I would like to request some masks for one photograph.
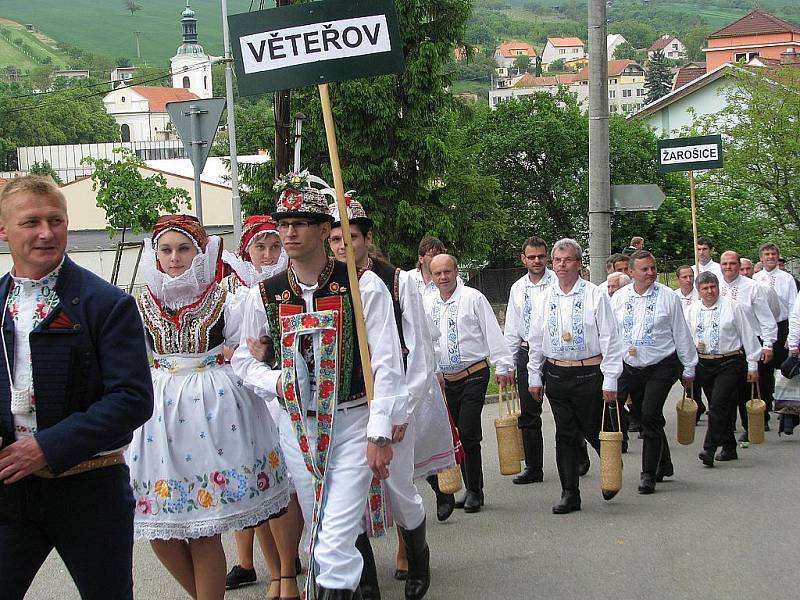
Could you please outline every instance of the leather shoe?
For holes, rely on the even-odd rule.
[[[512,479],[512,483],[520,485],[542,482],[543,480],[543,472],[529,467],[526,467],[521,474]]]
[[[698,453],[698,457],[706,467],[714,467],[714,458],[713,454],[705,451]]]
[[[407,580],[408,576],[408,570],[406,569],[396,569],[394,575],[394,579],[399,581],[403,581]]]
[[[483,503],[482,500],[481,495],[477,492],[468,489],[465,495],[464,508],[465,513],[476,513],[480,511]]]
[[[562,491],[562,494],[559,503],[553,506],[552,509],[553,514],[567,514],[576,511],[580,511],[581,507],[581,500],[579,492],[565,491]]]
[[[237,564],[233,566],[231,570],[227,573],[225,585],[227,589],[235,589],[243,585],[256,582],[257,578],[255,569],[246,569]]]
[[[655,493],[656,480],[654,476],[646,473],[642,473],[641,476],[640,483],[638,487],[638,493],[646,495]]]
[[[727,461],[738,460],[738,455],[735,450],[731,451],[722,449],[716,456],[715,459],[718,461]]]
[[[437,498],[437,520],[442,522],[448,519],[454,511],[456,503],[454,494],[441,494],[441,496]]]

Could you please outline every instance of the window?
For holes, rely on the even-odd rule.
[[[748,62],[753,59],[760,56],[760,52],[744,52],[740,53],[735,53],[735,62],[739,62],[741,61]]]
[[[632,95],[632,90],[628,89],[623,89],[622,92],[622,96],[625,97],[631,97]]]
[[[497,106],[499,104],[499,100],[501,100],[497,97],[493,97],[492,100],[493,106]]]
[[[617,84],[618,82],[616,78],[612,79],[611,79],[609,83],[612,84]]]
[[[580,49],[576,47],[577,48],[573,48],[573,54],[578,54],[580,50]]]
[[[609,98],[612,99],[616,97],[616,93],[615,90],[609,90]]]
[[[203,79],[204,85],[204,89],[208,90],[208,77],[206,76],[205,75]]]
[[[190,86],[190,80],[188,76],[184,76],[182,80],[182,86],[184,89],[188,89]]]
[[[125,124],[124,123],[121,127],[121,141],[124,142],[129,142],[131,141],[130,136],[130,129],[129,125]]]
[[[678,45],[679,44],[675,43],[673,44],[672,45],[672,49],[676,51],[678,50]]]
[[[635,91],[637,91],[637,97],[640,97],[645,95],[645,89],[643,88],[639,88]]]
[[[560,48],[559,50],[559,54],[564,55],[562,54],[566,54],[566,49],[564,48]]]

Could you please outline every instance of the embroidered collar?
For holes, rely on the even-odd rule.
[[[456,287],[451,296],[447,300],[443,300],[441,296],[441,292],[437,288],[437,292],[436,301],[446,305],[457,302],[460,297],[461,291],[464,285],[460,278],[458,278]]]
[[[328,261],[327,263],[318,277],[317,283],[317,287],[321,289],[327,284],[333,272],[335,264],[335,260],[331,257],[328,257]],[[290,261],[287,275],[290,287],[297,297],[302,297],[303,291],[301,284],[297,278]]]
[[[710,306],[706,306],[701,300],[701,306],[700,307],[701,311],[713,311],[719,308],[720,308],[721,303],[719,297],[716,302],[712,305]]]
[[[531,288],[542,287],[546,286],[552,283],[555,276],[553,271],[546,268],[544,273],[542,277],[538,283],[533,283],[530,278],[530,273],[526,274],[525,284],[527,288]]]
[[[642,294],[637,293],[633,284],[630,285],[630,291],[631,295],[640,297],[644,297],[652,295],[655,291],[657,287],[657,283],[655,282]]]
[[[58,266],[48,274],[41,278],[36,280],[32,279],[13,275],[13,267],[10,273],[10,275],[15,286],[20,284],[25,289],[36,289],[44,287],[54,287],[65,259],[66,255],[65,254]]]
[[[373,270],[373,261],[371,257],[368,257],[368,261],[366,266],[364,267],[359,267],[357,270],[357,274],[359,278],[360,279],[363,274],[367,271],[369,271]]]
[[[581,291],[586,281],[579,277],[569,292],[564,292],[559,285],[554,284],[553,287],[554,294],[564,296],[569,296]]]

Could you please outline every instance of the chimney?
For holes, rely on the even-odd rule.
[[[792,65],[800,65],[800,54],[797,53],[794,48],[789,48],[780,55],[780,62],[781,66]]]

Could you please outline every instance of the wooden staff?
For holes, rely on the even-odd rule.
[[[699,263],[699,258],[697,249],[698,241],[697,213],[696,202],[695,183],[693,170],[688,171],[689,175],[691,202],[691,210],[693,234],[694,253],[696,269],[696,276],[700,274]]]
[[[372,401],[374,393],[374,383],[370,360],[362,300],[352,244],[352,240],[339,159],[334,121],[330,101],[328,83],[318,85],[320,96],[328,147],[336,194],[336,199],[346,251],[346,262],[355,318],[356,331],[359,343],[360,356],[368,404]]]

